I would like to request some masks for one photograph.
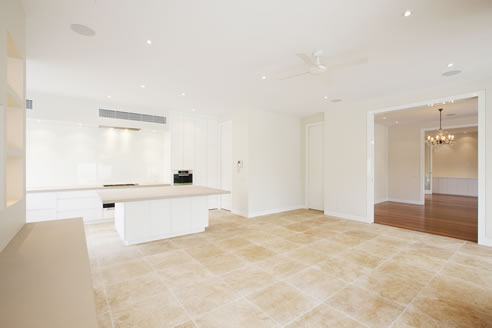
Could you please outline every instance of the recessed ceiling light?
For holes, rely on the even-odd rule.
[[[331,102],[336,103],[340,102],[343,100],[341,99],[335,98],[337,99],[332,99]]]
[[[381,118],[384,120],[386,120],[386,117]]]
[[[412,15],[412,12],[410,10],[406,10],[403,14],[404,17],[408,17]]]
[[[468,132],[466,131],[462,132],[465,134]]]
[[[191,109],[192,112],[196,112],[196,109],[194,108]]]
[[[145,85],[143,84],[139,86],[142,88],[145,88]]]
[[[71,23],[70,28],[73,32],[83,36],[87,36],[90,37],[95,36],[96,32],[88,26],[80,24],[72,24]]]
[[[182,91],[181,96],[186,96],[186,94],[187,93],[183,92]]]
[[[396,124],[400,124],[399,123],[398,119],[397,121],[395,121]]]
[[[149,39],[145,42],[149,45],[153,44],[152,43],[152,40]]]
[[[110,95],[108,95],[107,98],[110,99],[113,97]]]
[[[443,73],[442,72],[442,76],[448,77],[457,75],[461,73],[461,71],[459,70],[450,70],[452,71],[447,71]]]
[[[327,100],[328,98],[328,96],[324,96],[323,99]]]
[[[452,67],[455,65],[452,63],[450,63],[446,66],[448,67]]]
[[[266,80],[267,78],[264,74],[261,78],[262,80]]]

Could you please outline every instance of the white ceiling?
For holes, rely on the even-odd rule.
[[[452,103],[448,102],[444,104],[440,103],[434,104],[429,104],[425,106],[412,108],[379,114],[375,116],[375,122],[387,126],[394,126],[397,124],[402,125],[427,123],[431,122],[439,124],[439,108],[443,108],[442,117],[443,126],[449,120],[456,121],[462,119],[468,119],[471,121],[478,121],[478,98],[474,97],[469,99],[457,100]]]
[[[340,98],[349,103],[443,83],[492,77],[492,0],[307,0],[303,1],[265,0],[232,1],[228,0],[24,0],[27,17],[27,90],[95,99],[107,103],[152,107],[167,110],[190,110],[195,107],[198,112],[220,112],[238,109],[274,110],[305,114],[326,110],[339,104],[331,103],[331,99]],[[340,59],[346,54],[368,56],[369,64],[314,76],[304,76],[292,80],[280,81],[273,78],[276,73],[290,70],[302,63],[294,54],[311,52],[321,48],[328,56]],[[96,31],[96,37],[84,37],[73,33],[69,28],[72,23],[86,24]],[[464,73],[453,77],[442,77],[451,61]],[[414,14],[405,18],[402,14],[409,8]],[[146,43],[147,38],[152,40],[152,46]]]

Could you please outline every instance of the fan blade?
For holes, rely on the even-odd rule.
[[[299,53],[295,55],[300,59],[307,65],[310,67],[317,65],[312,56],[304,54],[305,53]]]
[[[363,65],[368,63],[368,57],[358,57],[360,58],[356,58],[343,62],[342,62],[335,64],[330,65],[326,65],[326,71],[330,71],[340,69],[356,66]]]
[[[310,72],[309,71],[305,71],[305,72],[289,75],[281,77],[276,78],[279,80],[286,80],[291,79],[308,74],[310,74]]]

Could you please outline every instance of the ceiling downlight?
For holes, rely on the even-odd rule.
[[[96,35],[96,32],[91,28],[85,25],[81,24],[72,24],[71,23],[70,28],[73,32],[83,36],[92,37]]]

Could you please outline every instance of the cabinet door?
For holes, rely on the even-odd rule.
[[[207,132],[207,121],[204,119],[197,119],[195,122],[195,143],[194,147],[195,151],[195,164],[193,174],[193,184],[201,186],[207,186],[207,159],[208,155]]]
[[[178,169],[193,170],[194,168],[194,162],[195,148],[194,150],[195,136],[194,119],[188,118],[184,118],[182,124],[183,128],[182,129],[183,132],[182,137],[182,156],[183,160],[182,161],[182,166]]]
[[[183,137],[182,139],[183,131],[183,122],[182,118],[176,115],[171,117],[170,124],[171,136],[170,134],[171,140],[171,168],[174,172],[174,170],[183,169]]]

